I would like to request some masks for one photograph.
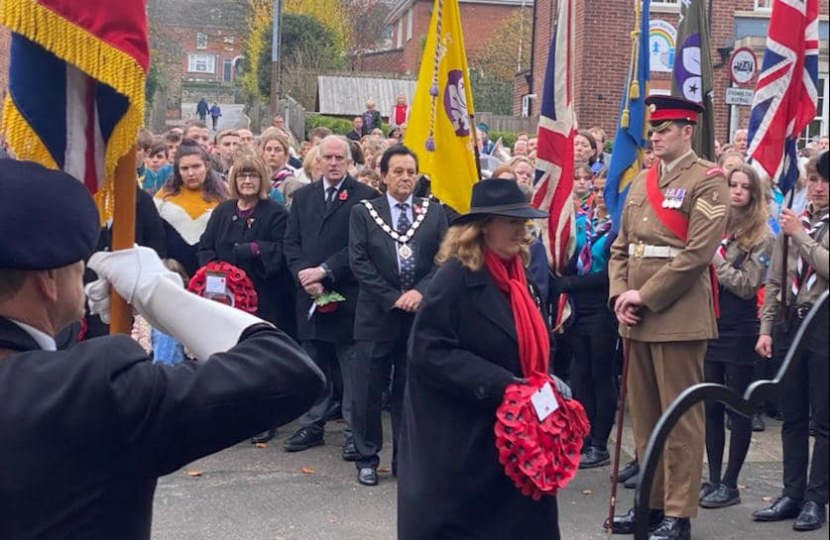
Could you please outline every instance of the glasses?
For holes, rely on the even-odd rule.
[[[341,155],[322,155],[321,154],[320,159],[324,161],[330,161],[341,162],[345,160],[345,156]]]
[[[241,179],[260,179],[261,177],[259,173],[255,172],[241,171],[243,172],[238,173],[237,177]]]

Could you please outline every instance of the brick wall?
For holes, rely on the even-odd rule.
[[[366,54],[356,60],[355,71],[362,72],[395,73],[403,73],[402,67],[403,65],[404,53],[403,49],[392,49],[394,50],[375,52]]]
[[[389,69],[374,69],[377,65],[385,66],[389,64],[364,64],[364,71],[384,71],[396,73],[418,75],[423,49],[422,45],[429,30],[432,14],[433,0],[418,0],[412,4],[413,20],[412,37],[407,41],[407,12],[403,12],[401,30],[401,48],[397,49],[398,39],[398,20],[391,21],[392,33],[391,44],[395,49],[382,54],[391,54],[398,49],[402,52],[400,64]],[[468,63],[472,63],[479,51],[488,43],[494,30],[507,18],[513,15],[519,7],[502,5],[466,3],[460,3],[460,12]],[[386,62],[386,60],[375,60],[372,62]]]
[[[524,71],[526,72],[519,73],[514,77],[513,86],[513,110],[515,115],[521,115],[522,97],[529,93],[529,82],[528,84],[529,71]]]

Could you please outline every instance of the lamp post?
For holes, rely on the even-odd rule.
[[[274,0],[273,15],[272,44],[271,67],[271,82],[270,109],[272,117],[276,115],[278,107],[279,81],[279,64],[280,52],[281,30],[281,0]]]

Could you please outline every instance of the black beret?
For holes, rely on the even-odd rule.
[[[0,159],[0,269],[41,270],[60,268],[88,258],[95,249],[100,232],[99,214],[90,193],[82,183],[67,173],[50,170],[34,162]]]

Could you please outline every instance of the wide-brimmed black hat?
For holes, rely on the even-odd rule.
[[[515,181],[503,179],[489,179],[480,181],[473,186],[470,212],[458,217],[453,221],[453,225],[468,223],[492,215],[529,219],[548,218],[548,213],[532,208],[528,202],[526,196]]]

